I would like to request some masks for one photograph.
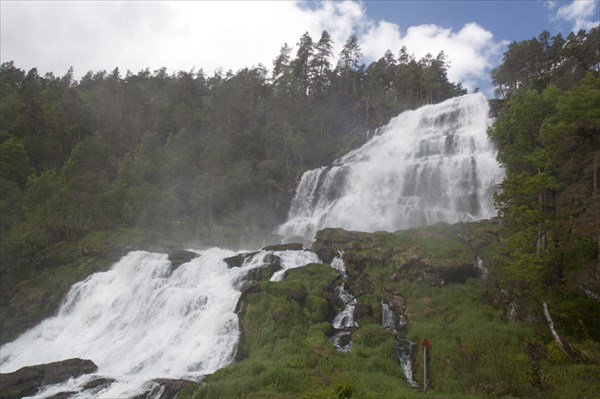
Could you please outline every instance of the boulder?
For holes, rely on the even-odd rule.
[[[157,379],[154,379],[146,383],[143,387],[147,389],[144,393],[131,398],[134,399],[176,399],[178,396],[181,390],[191,385],[200,386],[196,381],[181,379],[168,379],[161,378]]]
[[[334,257],[339,256],[338,251],[343,250],[344,252],[349,251],[353,255],[354,250],[361,247],[366,243],[372,241],[373,234],[360,232],[349,231],[339,228],[327,228],[317,232],[312,247],[312,251],[316,253],[325,263],[330,263]],[[344,253],[344,260],[347,260],[347,254]]]
[[[229,268],[234,267],[241,267],[245,260],[257,254],[259,252],[250,252],[246,253],[241,253],[231,257],[225,258],[223,260],[228,266]]]
[[[172,265],[172,270],[176,269],[183,264],[188,262],[198,257],[198,254],[190,251],[177,249],[173,249],[168,251],[168,258]]]
[[[254,294],[260,292],[261,290],[260,286],[258,283],[254,283],[247,286],[243,289],[242,288],[241,294],[236,305],[235,312],[235,313],[239,314],[243,314],[244,306],[244,304],[246,300],[248,295]]]
[[[67,391],[63,392],[60,392],[56,394],[46,398],[47,399],[67,399],[74,395],[75,395],[79,392],[71,391]]]
[[[56,362],[24,367],[14,372],[0,374],[0,399],[17,399],[26,396],[31,396],[44,386],[63,382],[69,379],[96,372],[98,367],[90,360],[74,358]]]
[[[355,321],[359,322],[364,319],[368,318],[372,318],[374,317],[374,313],[373,308],[371,304],[356,304],[354,310],[354,315],[353,313],[354,319]]]
[[[301,243],[288,243],[286,244],[278,244],[274,245],[266,246],[262,249],[265,251],[289,251],[287,250],[296,251],[303,250],[305,246]]]
[[[244,277],[244,281],[247,283],[262,281],[268,279],[276,272],[282,270],[281,262],[281,258],[277,256],[272,254],[267,254],[264,259],[264,264],[261,266],[248,271],[247,275]]]
[[[109,385],[115,382],[116,380],[112,378],[98,378],[88,382],[84,385],[82,389],[84,390],[88,390],[107,387]]]

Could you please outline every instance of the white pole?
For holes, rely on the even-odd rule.
[[[427,349],[428,348],[424,347],[424,391],[427,391],[427,364],[426,366],[427,358]]]

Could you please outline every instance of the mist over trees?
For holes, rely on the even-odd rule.
[[[50,73],[40,76],[36,68],[26,72],[10,61],[0,67],[1,102],[0,157],[2,164],[2,259],[4,264],[37,264],[45,250],[60,242],[75,242],[92,231],[124,226],[163,231],[180,238],[214,241],[221,228],[270,228],[284,220],[298,180],[304,170],[326,164],[365,140],[365,132],[383,124],[401,111],[466,93],[459,84],[449,83],[446,74],[448,65],[443,53],[417,60],[403,48],[396,55],[390,51],[371,65],[360,64],[361,53],[356,36],[350,37],[341,52],[337,66],[333,66],[332,39],[325,30],[316,41],[306,32],[297,43],[295,55],[286,43],[275,58],[271,73],[262,65],[207,76],[202,70],[168,74],[165,67],[154,71],[90,71],[76,82],[72,68],[59,78]]]

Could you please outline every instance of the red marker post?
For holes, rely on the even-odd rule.
[[[424,391],[427,391],[427,350],[430,346],[430,343],[427,338],[425,338],[422,343],[423,348],[424,352],[424,384],[423,382]]]

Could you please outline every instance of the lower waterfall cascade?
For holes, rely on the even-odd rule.
[[[327,227],[340,227],[345,229],[370,232],[383,230],[392,231],[442,222],[451,223],[489,218],[496,215],[491,196],[503,176],[503,171],[496,160],[496,150],[487,137],[487,130],[491,123],[487,99],[480,92],[450,99],[440,104],[430,105],[400,114],[361,147],[334,161],[332,165],[307,171],[302,177],[291,205],[287,222],[278,228],[278,233],[286,237],[301,236],[308,240],[313,238],[317,230]]]
[[[342,283],[335,288],[335,293],[341,303],[341,306],[332,323],[335,332],[332,338],[333,344],[338,352],[349,352],[352,346],[351,333],[353,328],[358,327],[358,323],[354,320],[354,312],[357,301],[345,288],[348,278],[347,273],[343,259],[343,251],[338,251],[338,255],[331,262],[331,267],[340,272],[342,279]]]
[[[235,255],[233,251],[214,248],[196,252],[199,256],[173,270],[167,255],[142,251],[130,252],[108,271],[93,274],[83,281],[73,285],[55,317],[51,317],[0,348],[0,366],[2,373],[9,373],[22,367],[74,358],[90,359],[99,366],[97,373],[85,375],[54,386],[49,386],[33,397],[45,398],[61,392],[78,392],[86,383],[99,378],[109,378],[117,380],[106,388],[81,391],[76,398],[134,397],[148,389],[150,380],[160,378],[197,380],[233,362],[239,338],[238,315],[234,312],[240,295],[240,283],[251,270],[264,265],[263,260],[268,253],[280,258],[281,269],[271,277],[272,282],[280,280],[286,270],[321,261],[316,254],[308,251],[261,251],[247,258],[240,267],[229,267],[222,259]]]

